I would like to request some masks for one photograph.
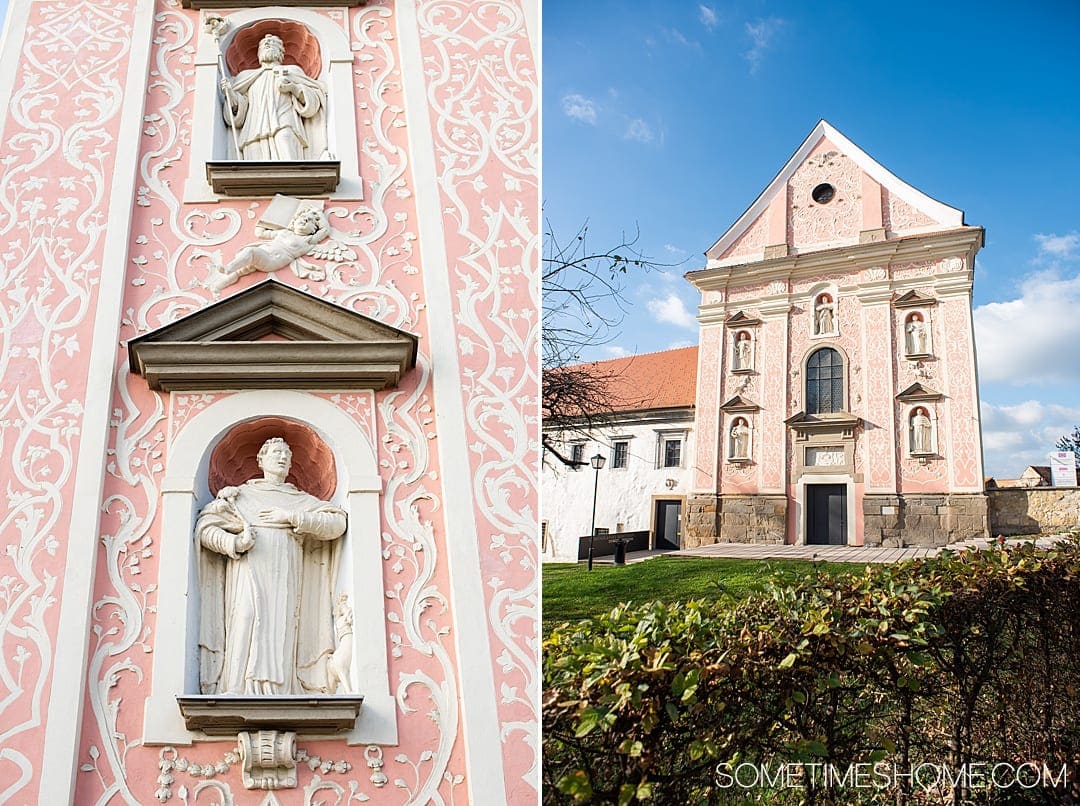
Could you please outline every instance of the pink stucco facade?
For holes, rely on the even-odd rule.
[[[845,507],[844,524],[829,530],[849,545],[946,540],[985,530],[981,448],[971,308],[974,256],[982,244],[982,230],[965,224],[961,214],[902,182],[823,121],[740,220],[707,252],[708,266],[687,276],[702,293],[695,489],[690,508],[690,541],[741,540],[819,542],[808,522],[809,497],[823,484],[843,490],[835,500]],[[808,411],[808,361],[826,347],[842,361],[842,398],[829,411]],[[751,454],[746,461],[733,451],[737,419],[749,417]],[[735,364],[735,343],[740,337],[754,341],[752,368]],[[822,305],[832,309],[826,330],[816,319]]]
[[[4,340],[0,459],[8,506],[0,537],[0,802],[263,803],[267,793],[245,789],[222,741],[167,748],[144,743],[144,706],[154,685],[153,657],[175,614],[162,610],[156,594],[162,577],[188,570],[161,567],[162,485],[170,472],[171,448],[198,417],[234,393],[160,393],[129,371],[126,341],[203,308],[216,299],[204,283],[211,261],[250,241],[268,198],[185,202],[192,146],[209,124],[198,118],[193,64],[205,14],[170,2],[98,0],[12,4],[0,88],[5,110],[0,176],[0,338]],[[362,745],[299,739],[311,763],[300,763],[298,788],[275,792],[280,803],[534,803],[538,785],[536,405],[538,154],[535,8],[519,0],[384,0],[350,8],[308,9],[348,41],[357,142],[337,146],[356,149],[364,198],[327,201],[329,223],[359,257],[331,268],[325,281],[301,280],[285,269],[275,279],[420,337],[416,367],[392,390],[311,393],[346,415],[375,450],[381,491],[378,531],[363,538],[380,543],[385,587],[384,644],[365,651],[385,653],[399,742],[380,749],[387,784],[376,785]],[[222,292],[225,297],[265,280],[259,273]]]

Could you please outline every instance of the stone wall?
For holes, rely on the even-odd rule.
[[[1080,526],[1080,487],[1060,488],[1017,488],[988,490],[990,531],[992,535],[1049,534],[1069,531]]]
[[[696,495],[687,500],[687,515],[684,521],[683,545],[688,548],[720,542],[729,543],[771,543],[780,544],[785,542],[787,511],[787,498],[782,495]]]
[[[718,543],[718,497],[713,494],[692,494],[687,496],[685,513],[683,517],[682,547],[690,548]]]
[[[910,546],[943,546],[958,541],[987,535],[987,497],[982,494],[930,494],[874,495],[868,494],[863,497],[864,529],[864,545],[892,548]]]

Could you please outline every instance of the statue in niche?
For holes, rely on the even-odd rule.
[[[346,512],[285,482],[291,467],[292,451],[282,438],[267,439],[257,455],[263,475],[237,487],[225,486],[199,514],[194,536],[201,549],[199,564],[200,608],[200,687],[203,694],[285,695],[336,692],[345,677],[345,660],[335,666],[333,595],[341,537],[346,529]]]
[[[824,294],[819,297],[815,306],[815,335],[822,335],[833,334],[835,331],[835,305],[829,295]]]
[[[730,433],[732,443],[731,454],[732,458],[748,458],[750,430],[744,419],[736,419]]]
[[[928,354],[928,332],[926,324],[918,314],[912,316],[907,325],[906,330],[906,335],[907,341],[906,346],[908,355],[923,355]]]
[[[273,34],[266,34],[259,43],[258,56],[260,67],[242,71],[233,81],[222,77],[221,85],[225,99],[223,110],[226,124],[236,132],[235,143],[239,159],[258,161],[293,161],[325,158],[326,144],[326,91],[322,84],[306,75],[299,66],[283,64],[285,52],[283,40]]]
[[[932,453],[932,424],[924,409],[918,407],[911,419],[911,453],[916,454],[927,454]]]
[[[735,370],[745,370],[751,368],[751,352],[752,348],[749,334],[745,333],[740,333],[737,338],[735,346]]]
[[[325,269],[301,259],[307,256],[338,262],[356,260],[357,254],[342,242],[329,237],[330,227],[324,211],[308,203],[297,202],[287,197],[278,197],[285,202],[295,202],[297,206],[283,227],[272,219],[274,203],[256,226],[256,236],[265,241],[244,245],[228,264],[213,266],[207,285],[216,293],[238,281],[242,277],[255,271],[270,273],[290,266],[299,279],[325,280]]]

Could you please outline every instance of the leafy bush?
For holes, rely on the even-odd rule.
[[[852,763],[884,762],[904,769],[925,761],[958,767],[979,762],[1038,762],[1056,770],[1069,763],[1069,782],[1080,779],[1080,542],[1047,552],[1025,547],[950,555],[902,564],[869,566],[863,573],[776,579],[760,594],[738,603],[692,601],[670,605],[620,606],[600,618],[556,627],[544,644],[544,797],[547,802],[619,803],[867,802],[867,791],[805,778],[801,788],[722,789],[716,774],[717,764],[825,763],[841,769]],[[962,784],[930,794],[901,779],[873,795],[883,803],[952,799],[988,803],[1017,793],[965,790]],[[1069,797],[1068,793],[1038,791],[1039,796]]]

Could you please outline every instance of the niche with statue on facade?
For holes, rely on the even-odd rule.
[[[349,117],[355,114],[351,97],[334,99],[323,45],[313,30],[295,19],[261,18],[234,29],[233,16],[208,15],[203,22],[203,37],[212,42],[217,70],[214,103],[218,119],[211,126],[225,132],[215,138],[216,144],[205,163],[206,180],[213,192],[225,196],[263,196],[281,192],[302,195],[326,195],[334,193],[341,183],[342,161],[334,154],[335,116]],[[337,144],[344,149],[355,151],[355,141]]]
[[[162,493],[162,568],[180,569],[159,578],[158,608],[170,627],[156,632],[151,692],[146,705],[144,744],[170,747],[204,741],[234,741],[248,788],[273,789],[296,786],[297,737],[344,739],[349,745],[396,745],[397,713],[389,678],[381,532],[382,480],[377,459],[377,435],[364,423],[375,423],[375,391],[396,387],[417,361],[418,337],[270,279],[129,341],[130,368],[156,392],[219,392],[172,437]],[[362,423],[314,391],[348,389],[369,412]]]
[[[328,446],[308,427],[275,418],[263,418],[233,428],[212,451],[207,481],[213,497],[199,509],[192,538],[195,548],[198,603],[198,693],[176,697],[187,728],[213,736],[236,736],[246,787],[272,790],[295,786],[296,734],[331,735],[353,730],[365,699],[353,681],[353,602],[339,582],[348,523],[348,512],[332,500],[336,486],[335,464]]]

